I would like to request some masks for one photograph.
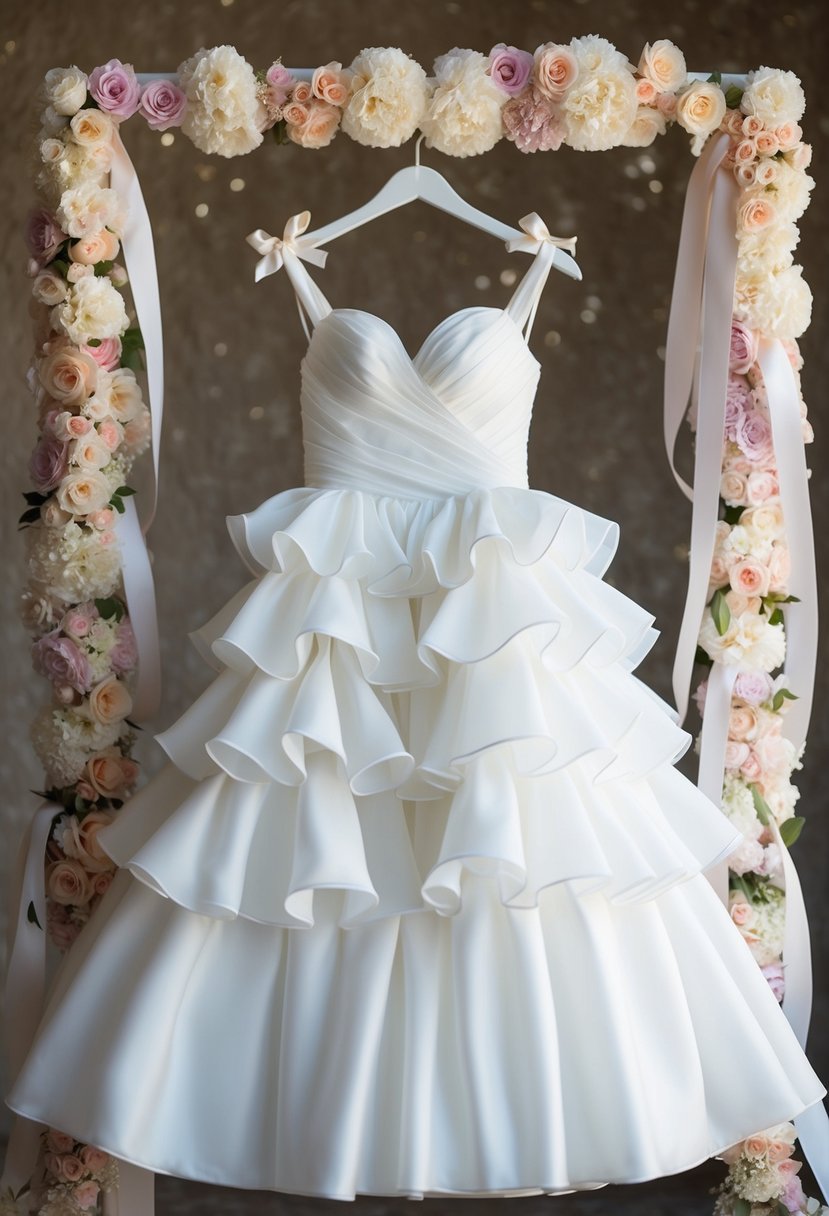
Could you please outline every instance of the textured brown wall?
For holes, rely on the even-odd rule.
[[[829,578],[827,462],[829,423],[823,405],[829,362],[825,249],[829,227],[823,180],[829,121],[822,111],[828,30],[824,2],[678,0],[620,5],[607,0],[566,4],[532,0],[402,4],[399,0],[285,0],[185,0],[137,3],[2,0],[0,7],[0,112],[4,117],[4,169],[0,178],[3,254],[2,326],[5,380],[2,503],[5,542],[2,641],[7,688],[3,703],[4,840],[11,842],[42,775],[28,743],[26,727],[41,698],[14,603],[23,577],[21,543],[15,529],[34,431],[32,403],[22,383],[30,351],[21,229],[28,206],[33,93],[49,66],[75,63],[87,70],[115,55],[143,70],[170,70],[200,46],[231,42],[258,67],[281,54],[288,65],[309,66],[339,57],[346,64],[364,45],[401,45],[428,68],[434,56],[456,44],[486,51],[501,40],[531,49],[542,41],[598,32],[635,59],[645,41],[670,36],[685,50],[691,70],[739,71],[767,63],[796,70],[807,90],[806,136],[815,146],[816,200],[802,222],[802,260],[816,296],[813,324],[804,339],[804,383],[818,440],[809,451],[821,584]],[[243,237],[258,225],[278,234],[287,216],[308,207],[317,226],[360,203],[414,155],[412,146],[384,152],[360,147],[344,136],[319,153],[266,143],[255,154],[231,161],[205,157],[180,135],[168,148],[137,119],[125,129],[154,220],[165,326],[167,391],[159,512],[151,534],[160,609],[166,696],[154,730],[167,726],[212,678],[184,635],[214,613],[248,577],[226,536],[225,514],[240,512],[302,480],[297,371],[304,341],[289,282],[280,275],[253,286],[255,256]],[[536,209],[554,232],[578,233],[582,284],[551,274],[530,340],[544,366],[531,434],[530,483],[620,521],[623,539],[609,578],[656,614],[662,637],[638,673],[666,697],[683,593],[689,512],[667,469],[661,441],[661,360],[684,190],[692,162],[685,134],[676,129],[649,149],[523,156],[506,140],[484,157],[453,161],[424,149],[424,161],[443,170],[465,197],[510,222]],[[336,241],[320,278],[332,304],[370,308],[392,322],[412,351],[441,316],[468,303],[504,304],[511,288],[499,276],[526,267],[526,258],[431,208],[415,204]],[[826,887],[829,829],[825,771],[829,757],[825,642],[799,809],[808,822],[795,854],[811,915],[817,987],[809,1054],[822,1077],[829,1078],[829,942]],[[163,759],[148,730],[138,753],[152,772]],[[204,201],[210,213],[199,220],[194,209]]]

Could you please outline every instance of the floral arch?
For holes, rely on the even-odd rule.
[[[199,50],[170,75],[140,75],[116,58],[88,73],[74,66],[48,71],[43,88],[35,187],[41,199],[27,226],[34,350],[30,374],[38,434],[30,463],[23,516],[29,576],[21,601],[36,673],[46,679],[51,699],[32,722],[32,741],[45,773],[41,805],[26,813],[17,874],[19,908],[7,985],[12,1066],[23,1059],[43,1001],[45,939],[68,950],[112,879],[113,865],[95,839],[139,781],[133,731],[159,709],[160,671],[153,585],[145,540],[155,512],[163,398],[162,339],[152,234],[138,181],[121,137],[123,123],[144,121],[169,142],[177,128],[206,154],[247,155],[268,139],[324,150],[339,133],[373,148],[397,147],[420,132],[427,146],[452,157],[483,154],[505,137],[522,153],[646,146],[675,126],[687,132],[696,161],[688,189],[667,340],[664,435],[671,468],[693,506],[688,593],[673,677],[680,722],[687,708],[695,663],[703,670],[694,696],[702,713],[699,784],[744,832],[744,846],[709,875],[805,1047],[811,1000],[808,924],[790,849],[804,825],[791,776],[800,765],[812,699],[817,631],[815,573],[804,444],[813,438],[800,386],[799,338],[810,323],[811,295],[793,255],[812,187],[809,144],[803,142],[804,91],[793,72],[762,67],[741,78],[689,73],[681,50],[665,38],[646,45],[635,64],[602,37],[591,35],[529,51],[500,44],[486,54],[456,47],[435,60],[431,74],[399,48],[365,48],[346,69],[336,60],[313,69],[290,70],[280,60],[256,71],[230,45]],[[15,1125],[3,1179],[2,1212],[77,1213],[100,1209],[147,1213],[152,1208],[152,1175],[110,1157],[95,1147],[21,1120]],[[826,1198],[829,1193],[829,1119],[813,1107],[795,1123],[764,1130],[729,1151],[715,1216],[829,1211],[803,1194],[793,1147],[798,1137]],[[696,433],[693,487],[676,473],[672,452],[685,419]],[[156,489],[140,514],[128,480],[134,461],[150,452]]]

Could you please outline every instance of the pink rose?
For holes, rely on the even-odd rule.
[[[131,670],[137,664],[138,658],[137,646],[133,628],[129,620],[123,618],[116,627],[116,637],[115,644],[110,652],[109,657],[112,668],[119,673]]]
[[[773,691],[773,682],[770,676],[764,672],[743,672],[737,675],[733,690],[734,696],[755,707],[771,698]]]
[[[731,707],[730,712],[728,734],[731,739],[743,742],[753,740],[758,734],[758,717],[756,709],[751,706],[738,706]]]
[[[675,117],[678,101],[676,94],[672,92],[665,92],[659,94],[656,100],[657,109],[666,119],[671,120]]]
[[[139,109],[150,127],[159,131],[164,131],[171,127],[181,126],[187,107],[187,97],[183,90],[174,82],[167,80],[153,80],[144,86],[140,96]]]
[[[65,905],[83,906],[88,903],[93,893],[90,877],[82,865],[76,859],[66,858],[66,859],[51,863],[47,868],[47,895],[58,903]]]
[[[757,410],[752,409],[743,414],[735,426],[734,441],[749,460],[756,464],[770,462],[774,456],[770,423],[767,417]]]
[[[53,1153],[57,1154],[68,1153],[72,1151],[75,1143],[74,1137],[55,1128],[49,1128],[46,1137],[46,1142]]]
[[[768,568],[755,560],[745,559],[732,565],[729,574],[730,583],[733,590],[738,593],[747,596],[765,596],[769,589],[769,572]]]
[[[93,358],[99,367],[107,371],[113,371],[120,363],[122,348],[121,338],[116,336],[103,339],[95,346],[82,345],[80,349]]]
[[[84,1145],[80,1150],[79,1155],[86,1168],[94,1173],[99,1171],[107,1164],[110,1159],[110,1155],[103,1150],[95,1146],[89,1145]]]
[[[78,1157],[71,1153],[61,1154],[58,1160],[59,1176],[70,1182],[78,1181],[83,1176],[84,1170],[84,1166]]]
[[[114,509],[109,507],[105,507],[91,513],[87,517],[87,523],[99,530],[105,530],[110,528],[114,520]]]
[[[569,47],[550,42],[537,47],[534,56],[534,83],[543,96],[552,101],[558,101],[576,80],[579,72],[578,63],[572,51]]]
[[[288,69],[279,62],[275,62],[268,70],[266,76],[270,99],[276,110],[282,107],[296,84],[296,79]]]
[[[141,98],[141,87],[137,79],[132,65],[122,63],[117,59],[112,59],[104,65],[96,67],[89,75],[88,86],[90,94],[94,97],[101,109],[113,116],[126,119],[136,112],[139,107]]]
[[[746,500],[750,506],[756,506],[778,495],[779,491],[779,486],[776,474],[768,470],[757,470],[748,475],[746,491]]]
[[[522,92],[531,79],[534,63],[534,55],[515,47],[499,43],[491,49],[489,56],[489,73],[493,82],[504,92],[511,96],[515,96]]]
[[[101,896],[108,890],[112,882],[114,875],[114,870],[109,870],[96,873],[92,877],[93,890],[95,894]]]
[[[92,601],[88,601],[73,608],[66,613],[61,621],[61,630],[75,637],[85,637],[90,631],[93,621],[99,618],[98,610]]]
[[[32,256],[40,267],[51,261],[67,237],[58,224],[53,214],[44,207],[32,212],[29,216],[26,229],[26,242]]]
[[[762,777],[763,773],[763,769],[755,750],[751,749],[749,755],[741,766],[740,771],[747,781],[751,783],[757,783]]]
[[[775,128],[774,133],[777,139],[780,150],[785,152],[794,148],[799,144],[802,139],[802,127],[796,122],[789,121]]]
[[[754,912],[751,904],[743,900],[739,900],[734,902],[731,906],[730,911],[731,917],[734,923],[739,926],[749,925],[754,920]]]
[[[506,137],[514,142],[519,151],[526,153],[558,149],[564,140],[565,128],[560,111],[535,87],[531,85],[519,95],[508,100],[502,109],[502,122]]]
[[[767,780],[769,776],[784,775],[790,771],[792,758],[791,750],[793,745],[787,740],[779,736],[770,734],[755,740],[753,750]]]
[[[795,1176],[791,1176],[787,1180],[782,1193],[779,1198],[780,1200],[790,1213],[799,1213],[805,1211],[806,1201],[806,1196],[799,1178]]]
[[[778,1002],[782,1001],[785,990],[784,967],[778,962],[763,965],[761,969],[774,995]]]
[[[729,359],[729,368],[731,372],[743,376],[757,360],[759,348],[759,335],[744,323],[736,319],[732,319]]]
[[[105,419],[98,427],[97,432],[99,437],[110,452],[114,452],[120,444],[123,434],[123,428],[121,424],[112,419]]]
[[[730,740],[726,743],[725,760],[725,768],[739,770],[748,757],[750,749],[747,743]]]
[[[725,415],[725,434],[727,438],[733,439],[738,425],[748,410],[752,408],[753,401],[750,388],[744,376],[731,373],[728,380]],[[749,469],[737,469],[741,472],[747,472]]]
[[[53,436],[43,436],[38,442],[31,455],[28,468],[32,482],[38,491],[45,493],[55,488],[61,481],[67,470],[68,446]]]
[[[658,91],[654,83],[646,78],[641,78],[636,81],[636,93],[638,104],[648,106],[657,104]]]
[[[80,1183],[72,1189],[72,1193],[73,1197],[80,1208],[87,1211],[97,1205],[97,1201],[100,1188],[97,1181],[89,1179]]]
[[[763,195],[756,197],[749,197],[737,209],[738,226],[746,232],[751,233],[763,230],[773,224],[777,218],[777,210],[771,199]]]
[[[81,693],[86,692],[92,683],[92,671],[87,657],[70,638],[60,636],[57,630],[53,630],[32,643],[31,651],[34,670],[47,678],[55,685],[67,685]]]

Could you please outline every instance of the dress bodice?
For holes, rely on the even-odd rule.
[[[299,258],[290,252],[283,260],[295,290],[309,342],[301,365],[301,403],[306,486],[345,487],[409,498],[431,498],[500,486],[527,487],[527,444],[532,411],[541,365],[529,350],[527,340],[537,301],[552,264],[555,247],[542,242],[506,307],[464,306],[438,322],[414,355],[408,352],[394,326],[375,314],[361,309],[332,307]]]

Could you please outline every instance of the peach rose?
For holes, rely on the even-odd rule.
[[[579,69],[576,58],[569,47],[550,42],[538,46],[534,53],[534,83],[541,94],[549,100],[558,101],[577,78]]]
[[[86,434],[73,440],[69,447],[69,459],[72,464],[86,470],[99,470],[104,468],[112,458],[111,451],[104,442],[96,430],[92,429]]]
[[[101,848],[97,840],[97,833],[105,826],[113,821],[113,816],[105,811],[90,811],[79,821],[74,815],[69,819],[63,835],[63,848],[68,856],[81,863],[88,872],[97,873],[112,868],[112,860]]]
[[[71,261],[84,265],[90,266],[102,261],[111,261],[118,255],[120,244],[118,237],[108,229],[101,229],[69,245],[69,256]]]
[[[55,1128],[49,1128],[46,1138],[46,1142],[53,1153],[58,1154],[71,1152],[75,1142],[74,1137]]]
[[[289,124],[288,133],[292,141],[307,149],[316,149],[327,146],[335,135],[340,122],[341,112],[338,107],[322,101],[316,101],[309,106],[306,120],[301,124]]]
[[[763,1135],[756,1135],[748,1138],[744,1141],[743,1151],[744,1155],[752,1159],[759,1160],[765,1157],[768,1146],[768,1141]]]
[[[326,65],[318,68],[314,71],[311,83],[311,88],[315,97],[337,107],[342,107],[348,98],[349,92],[349,80],[348,73],[343,71],[341,62],[331,62]]]
[[[638,68],[640,75],[651,82],[660,93],[673,93],[685,82],[687,73],[685,59],[679,48],[669,40],[661,39],[651,44],[646,44],[639,61]]]
[[[749,754],[741,766],[740,771],[747,781],[754,783],[758,783],[762,778],[763,772],[762,766],[758,757],[752,748]]]
[[[73,1190],[73,1198],[80,1208],[84,1210],[88,1210],[97,1205],[97,1201],[100,1189],[99,1183],[92,1179],[87,1179],[76,1186]]]
[[[789,121],[775,128],[774,133],[777,139],[780,150],[784,151],[788,151],[796,147],[800,142],[802,138],[802,129],[799,123]]]
[[[777,210],[773,202],[763,194],[748,198],[738,207],[738,225],[745,232],[755,232],[766,228],[775,222],[777,215]]]
[[[671,120],[675,118],[677,103],[677,97],[675,93],[660,93],[657,98],[657,107],[666,119]]]
[[[32,294],[38,301],[52,308],[67,299],[68,289],[64,279],[52,271],[44,269],[37,274],[32,285]]]
[[[293,90],[291,97],[292,100],[304,105],[310,103],[313,97],[313,92],[311,84],[306,81],[298,81]]]
[[[309,108],[307,105],[291,100],[283,108],[282,115],[288,127],[297,126],[301,126],[307,121],[309,113]]]
[[[58,487],[56,496],[58,505],[64,510],[76,515],[86,515],[102,508],[108,503],[111,496],[109,482],[99,471],[87,470],[68,474]]]
[[[93,891],[97,895],[102,895],[107,891],[111,884],[114,876],[114,870],[111,869],[107,871],[101,871],[94,874],[92,878]]]
[[[769,589],[769,571],[766,566],[754,560],[745,559],[734,564],[730,569],[729,578],[732,589],[737,593],[748,596],[765,596]]]
[[[92,428],[91,420],[82,415],[77,415],[67,411],[62,411],[55,417],[52,429],[54,435],[60,440],[65,442],[82,437],[88,434]]]
[[[658,94],[657,88],[651,80],[643,77],[636,81],[636,92],[637,100],[640,105],[655,105]]]
[[[779,142],[774,132],[763,131],[756,136],[755,142],[758,154],[768,157],[774,156],[779,150]]]
[[[775,543],[772,548],[772,552],[769,562],[769,591],[781,593],[786,591],[791,574],[791,557],[787,545]]]
[[[105,725],[124,719],[132,709],[132,699],[124,684],[114,676],[108,676],[94,687],[89,694],[88,702],[91,715],[97,721]]]
[[[115,451],[122,442],[124,427],[116,420],[109,418],[103,420],[98,428],[97,434],[110,453]]]
[[[80,1150],[79,1155],[83,1163],[92,1172],[98,1172],[108,1163],[110,1156],[107,1152],[95,1146],[89,1145],[84,1145]]]
[[[730,712],[728,733],[730,738],[738,742],[747,742],[753,740],[758,735],[758,716],[756,708],[752,706],[733,706]]]
[[[720,486],[720,494],[725,501],[733,505],[742,505],[746,499],[747,481],[746,477],[732,469],[726,469],[722,474]]]
[[[793,1144],[780,1140],[771,1140],[768,1145],[768,1159],[770,1164],[779,1164],[784,1161],[789,1159],[793,1153]]]
[[[83,1164],[78,1156],[70,1153],[59,1156],[59,1168],[60,1172],[58,1176],[63,1178],[69,1182],[76,1182],[81,1179],[85,1171]]]
[[[140,415],[143,408],[143,401],[140,387],[133,372],[127,368],[119,368],[111,373],[109,385],[106,395],[106,407],[119,422],[126,424]]]
[[[779,491],[779,487],[776,475],[770,471],[758,470],[749,475],[747,483],[746,499],[749,505],[756,506],[769,500],[777,495]]]
[[[754,911],[752,905],[745,901],[735,901],[731,907],[730,912],[733,922],[739,926],[746,926],[751,924],[754,918]]]
[[[87,761],[86,770],[90,784],[98,794],[108,798],[114,797],[127,785],[132,784],[137,774],[138,765],[128,757],[123,757],[116,747],[114,747],[97,753]]]
[[[680,125],[692,135],[706,135],[718,128],[726,112],[726,107],[724,95],[720,87],[711,82],[703,81],[695,81],[678,97],[676,118]]]
[[[735,164],[739,165],[751,163],[757,157],[757,148],[754,139],[750,138],[744,138],[734,147],[733,157]]]
[[[38,368],[38,374],[42,387],[63,406],[79,405],[95,392],[98,374],[98,366],[93,358],[67,344],[50,353],[42,360]]]
[[[76,859],[68,858],[50,864],[47,869],[46,882],[48,896],[59,904],[83,906],[91,899],[93,892],[90,878],[80,863]]]
[[[730,740],[726,743],[724,766],[729,769],[740,769],[745,761],[748,757],[750,749],[747,743]]]
[[[745,136],[751,139],[755,138],[758,134],[764,130],[764,123],[755,115],[752,114],[743,116],[740,124],[740,128]]]
[[[754,179],[757,184],[765,188],[772,184],[778,178],[778,171],[777,166],[774,160],[767,160],[757,164],[754,169]]]
[[[87,108],[77,111],[70,121],[70,126],[75,142],[85,148],[91,148],[111,144],[115,125],[110,115],[99,109]]]

